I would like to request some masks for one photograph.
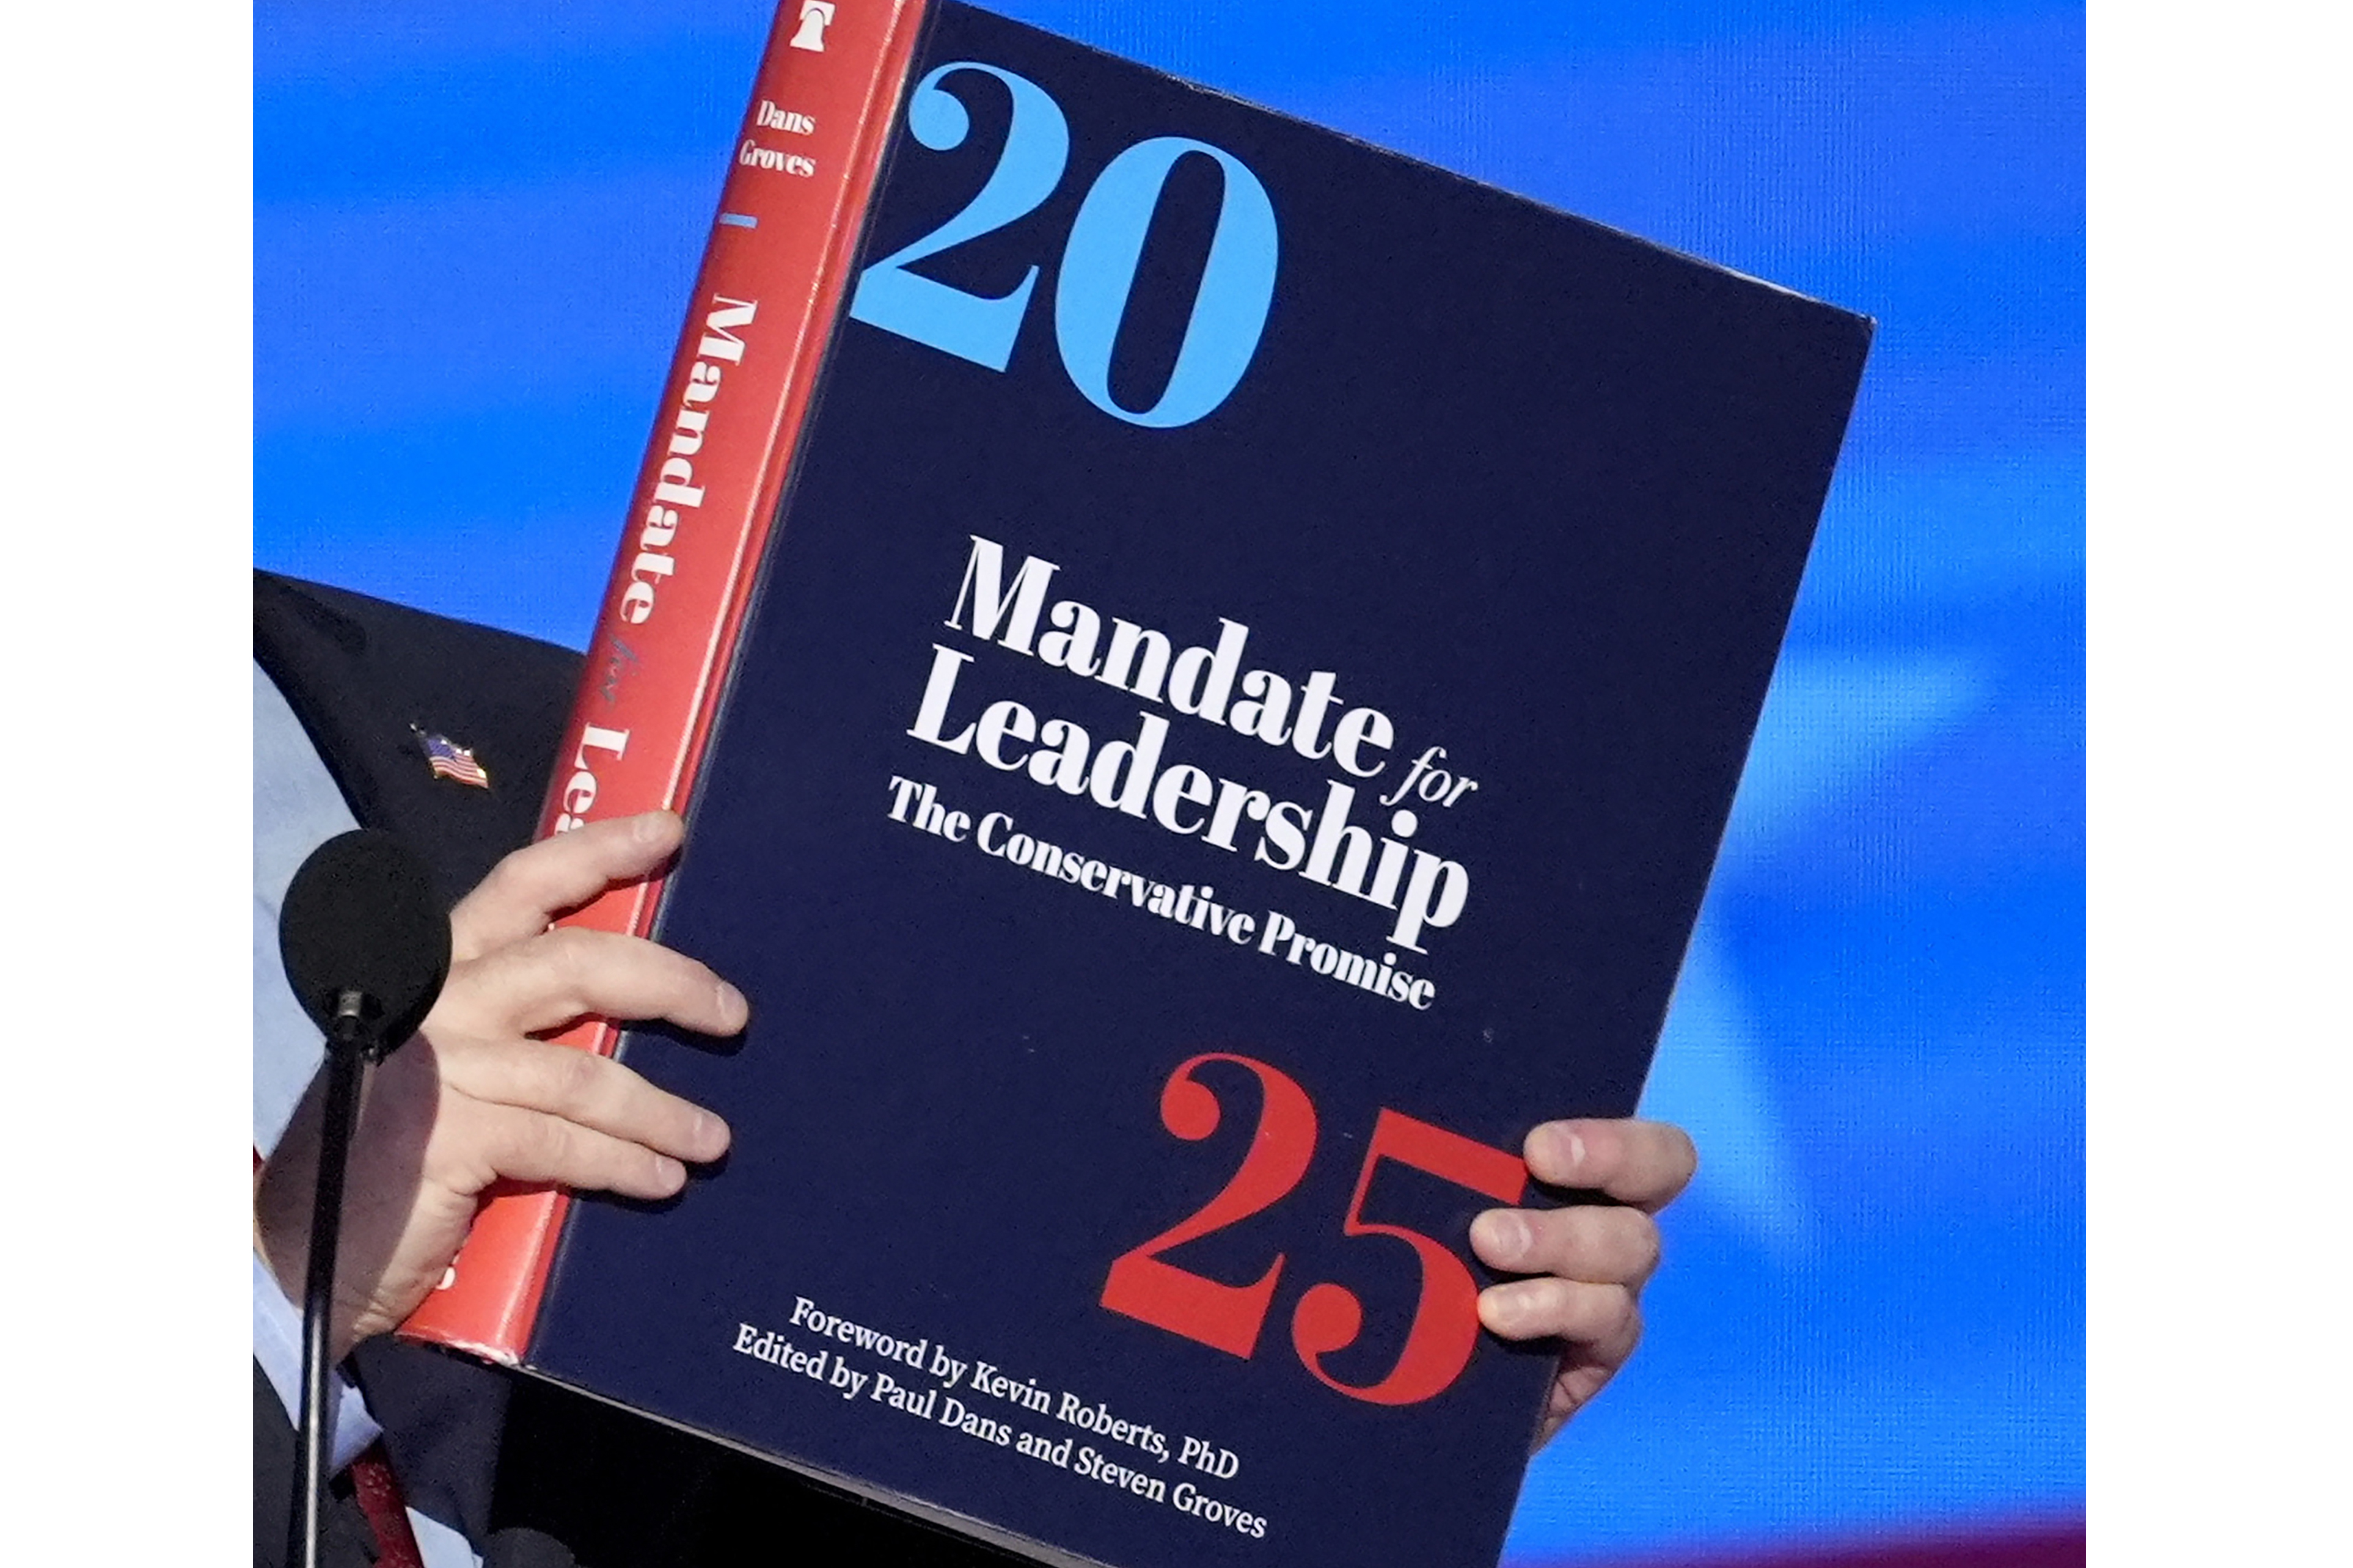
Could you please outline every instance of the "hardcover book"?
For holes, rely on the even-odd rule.
[[[688,845],[667,880],[615,893],[574,919],[658,937],[734,980],[753,1004],[740,1043],[587,1025],[570,1037],[728,1116],[733,1152],[664,1206],[503,1194],[407,1331],[512,1363],[1039,1558],[1124,1565],[1494,1563],[1556,1353],[1481,1331],[1467,1224],[1489,1205],[1576,1199],[1531,1188],[1517,1150],[1539,1120],[1632,1112],[1803,567],[1870,336],[1858,317],[946,0],[789,0],[754,89],[550,794],[549,829],[667,804],[688,812]]]

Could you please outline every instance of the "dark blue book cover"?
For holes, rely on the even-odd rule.
[[[736,660],[657,933],[742,986],[754,1019],[740,1045],[632,1034],[626,1061],[731,1120],[734,1149],[671,1205],[574,1205],[527,1359],[544,1374],[1040,1552],[1113,1564],[1492,1564],[1499,1552],[1555,1353],[1477,1331],[1469,1219],[1524,1194],[1519,1142],[1537,1121],[1633,1110],[1808,551],[1870,334],[1854,316],[953,4],[930,24]]]

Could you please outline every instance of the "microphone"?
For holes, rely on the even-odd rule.
[[[320,845],[297,870],[280,908],[280,940],[282,966],[299,1004],[331,1040],[359,1045],[376,1061],[415,1032],[438,995],[450,963],[449,928],[426,865],[399,837],[378,829],[354,829]]]
[[[293,994],[328,1040],[326,1086],[304,1293],[301,1393],[289,1561],[314,1568],[319,1562],[325,1475],[326,1351],[345,1169],[364,1065],[378,1061],[415,1033],[440,994],[451,960],[449,927],[426,865],[400,838],[381,830],[357,829],[327,840],[302,863],[283,899],[279,935],[282,965]]]

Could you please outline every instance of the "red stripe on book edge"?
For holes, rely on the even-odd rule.
[[[848,275],[921,27],[927,0],[895,0],[871,37],[857,41],[838,24],[822,56],[786,47],[789,7],[778,11],[718,210],[775,216],[764,226],[714,225],[686,316],[661,410],[638,483],[543,818],[543,837],[575,821],[687,806],[737,635],[825,350],[847,300]],[[817,239],[816,284],[803,298],[787,342],[770,348],[747,398],[755,405],[722,426],[715,416],[696,459],[709,489],[726,482],[742,505],[721,504],[672,530],[681,538],[649,599],[644,592],[640,529],[660,500],[673,412],[681,408],[715,299],[756,300],[765,292],[791,310],[793,252]],[[556,1190],[501,1191],[483,1205],[448,1280],[402,1326],[402,1333],[515,1365],[524,1358],[568,1199]],[[789,221],[814,182],[752,164],[770,108],[818,106],[818,128],[851,121],[839,155],[828,140],[800,142],[819,167],[838,154],[844,179],[817,224]],[[560,922],[633,934],[649,931],[661,889],[658,879],[616,890]],[[589,756],[596,731],[630,737],[582,794],[575,761]],[[619,1031],[596,1020],[557,1036],[559,1043],[611,1055]],[[632,602],[670,614],[625,647],[617,631],[654,623],[655,613],[628,618]]]
[[[768,535],[780,509],[813,395],[831,338],[846,310],[849,268],[859,244],[882,155],[904,87],[925,0],[913,0],[902,26],[888,47],[884,91],[860,127],[855,155],[860,184],[852,205],[857,221],[836,225],[824,265],[824,295],[794,347],[794,363],[807,370],[792,377],[770,463],[753,512],[758,535],[739,551],[727,610],[715,646],[723,653],[702,694],[676,786],[678,799],[689,800],[726,686],[723,677],[749,608]]]

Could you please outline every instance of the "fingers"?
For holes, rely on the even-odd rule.
[[[528,1129],[509,1129],[507,1137],[524,1141],[495,1162],[501,1175],[515,1179],[586,1184],[578,1177],[560,1173],[571,1160],[594,1158],[599,1184],[611,1184],[613,1170],[632,1180],[650,1179],[645,1173],[667,1173],[680,1161],[702,1163],[716,1159],[728,1147],[729,1129],[718,1116],[657,1087],[618,1061],[575,1048],[524,1039],[496,1050],[469,1053],[454,1066],[451,1086],[473,1100],[531,1113]],[[621,1171],[599,1141],[622,1142],[668,1161],[649,1165],[638,1160]],[[596,1135],[575,1149],[565,1142],[565,1127]],[[638,1192],[636,1186],[616,1186],[614,1190]]]
[[[469,1028],[516,1034],[540,1033],[591,1014],[626,1021],[660,1019],[708,1036],[733,1036],[748,1022],[748,1005],[742,994],[702,963],[649,941],[603,931],[565,927],[499,949],[473,961],[452,981],[443,1016],[462,1015]]]
[[[1615,1201],[1654,1215],[1679,1195],[1696,1172],[1697,1155],[1690,1138],[1681,1128],[1657,1121],[1583,1120],[1548,1122],[1531,1131],[1523,1151],[1532,1173],[1540,1181],[1555,1186],[1600,1192]]]
[[[1696,1153],[1686,1133],[1663,1122],[1567,1120],[1541,1125],[1531,1132],[1524,1148],[1530,1172],[1552,1186],[1600,1193],[1613,1203],[1576,1205],[1557,1209],[1495,1209],[1480,1215],[1470,1230],[1472,1251],[1492,1268],[1535,1276],[1491,1287],[1479,1297],[1480,1320],[1489,1331],[1509,1340],[1560,1339],[1565,1349],[1545,1436],[1599,1390],[1631,1356],[1641,1334],[1640,1294],[1660,1262],[1661,1238],[1654,1215],[1681,1194],[1696,1170]]]
[[[1499,1209],[1483,1212],[1472,1223],[1471,1238],[1473,1252],[1493,1268],[1514,1273],[1551,1275],[1560,1279],[1640,1289],[1654,1274],[1661,1258],[1661,1237],[1656,1222],[1636,1208],[1583,1205],[1552,1210]]]
[[[1635,1291],[1626,1287],[1547,1278],[1515,1281],[1486,1289],[1478,1300],[1482,1324],[1500,1337],[1515,1341],[1557,1338],[1581,1348],[1580,1361],[1599,1363],[1613,1370],[1630,1355],[1641,1333],[1641,1314]]]
[[[705,1034],[733,1035],[746,1024],[746,1000],[704,965],[650,942],[607,932],[560,928],[503,947],[462,965],[425,1028],[445,1073],[446,1087],[476,1107],[448,1142],[465,1182],[478,1188],[500,1178],[659,1197],[676,1192],[685,1180],[681,1162],[707,1162],[725,1152],[730,1132],[719,1117],[659,1088],[609,1058],[522,1037],[592,1014],[627,1020],[662,1019]]]
[[[559,914],[586,903],[612,886],[642,878],[656,870],[675,852],[683,836],[683,823],[673,812],[657,811],[589,824],[509,854],[452,911],[453,956],[459,963],[540,933]]]
[[[509,855],[451,915],[456,966],[424,1030],[438,1065],[444,1116],[433,1125],[438,1167],[452,1190],[472,1194],[501,1179],[656,1198],[675,1194],[686,1181],[685,1163],[714,1160],[728,1147],[729,1131],[720,1119],[602,1056],[526,1037],[593,1015],[626,1021],[660,1020],[704,1034],[733,1035],[748,1021],[746,999],[704,965],[652,942],[612,932],[548,926],[552,919],[613,887],[658,869],[678,847],[683,826],[673,814],[659,811],[591,825]]]
[[[686,1183],[686,1166],[678,1159],[655,1149],[551,1114],[501,1105],[480,1105],[473,1109],[480,1128],[465,1139],[464,1147],[480,1164],[470,1184],[480,1190],[501,1179],[532,1184],[557,1184],[573,1190],[609,1192],[644,1200],[673,1196]]]

